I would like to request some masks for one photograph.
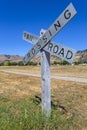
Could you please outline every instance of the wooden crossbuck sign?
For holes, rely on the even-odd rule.
[[[42,49],[45,50],[47,52],[51,53],[50,54],[62,59],[70,63],[72,63],[74,59],[76,52],[76,50],[70,48],[65,46],[58,43],[58,44],[54,42],[48,42],[48,44]],[[23,39],[28,42],[34,44],[36,44],[37,40],[38,42],[39,37],[28,32],[24,32],[23,35]],[[41,32],[42,32],[46,31],[42,29]]]
[[[52,38],[67,24],[76,14],[77,12],[71,2],[68,6],[62,13],[49,28],[46,32],[46,30],[41,30],[40,35],[40,37],[35,36],[30,33],[26,32],[23,33],[23,39],[29,42],[34,44],[34,47],[27,53],[23,59],[24,64],[25,64],[30,60],[40,51],[41,51],[41,73],[42,89],[42,110],[46,116],[50,116],[51,108],[51,104],[50,87],[50,54],[58,57],[71,63],[73,62],[76,52],[76,50],[63,46],[63,45],[52,42],[51,41]]]
[[[44,48],[44,45],[45,47],[47,43],[61,30],[71,19],[75,16],[76,12],[75,8],[73,7],[72,2],[63,12],[55,21],[44,34],[45,35],[41,35],[43,36],[39,38],[37,42],[34,46],[25,56],[23,60],[25,64],[31,59],[43,48]]]

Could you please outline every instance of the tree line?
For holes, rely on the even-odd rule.
[[[0,66],[24,66],[24,65],[23,61],[16,62],[6,61],[2,63],[0,63]],[[31,62],[29,62],[25,65],[31,65],[36,66],[38,64],[35,62],[29,61]]]
[[[16,62],[6,61],[2,63],[0,63],[0,66],[25,66],[23,62],[23,61]],[[59,61],[54,61],[54,62],[50,64],[52,65],[69,65],[71,64],[66,61],[62,61],[58,62]],[[34,61],[30,61],[25,65],[28,66],[34,66],[41,65],[41,63],[33,62]],[[74,62],[73,64],[75,65],[86,64],[87,64],[87,62]]]

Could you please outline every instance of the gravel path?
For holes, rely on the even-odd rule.
[[[51,76],[52,79],[60,80],[71,81],[85,83],[87,83],[87,78],[82,78],[72,77],[58,76]],[[42,77],[38,74],[35,74],[22,72],[14,71],[6,70],[2,70],[2,72],[8,73],[17,74],[29,76],[38,77]]]

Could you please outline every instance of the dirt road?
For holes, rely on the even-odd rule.
[[[76,82],[87,83],[87,78],[83,78],[71,77],[57,76],[51,76],[52,79],[60,80],[71,81]],[[6,70],[2,70],[2,72],[8,73],[17,74],[28,76],[39,77],[41,77],[41,75],[37,74],[28,73],[15,71]]]

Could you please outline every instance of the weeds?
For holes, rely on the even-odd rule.
[[[79,124],[76,124],[77,117],[75,113],[74,113],[70,115],[64,114],[58,109],[56,109],[52,108],[52,110],[51,115],[49,119],[45,119],[47,118],[42,116],[41,108],[40,104],[35,104],[37,103],[33,102],[32,98],[21,99],[15,100],[10,99],[6,97],[4,98],[2,97],[0,101],[0,130],[69,130],[74,130],[74,128],[79,128]]]

